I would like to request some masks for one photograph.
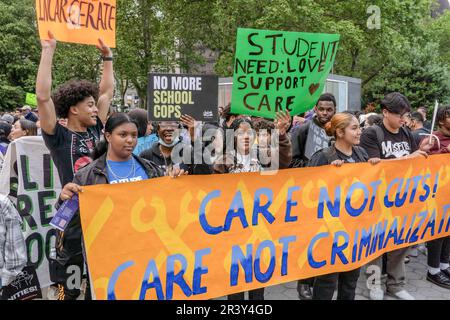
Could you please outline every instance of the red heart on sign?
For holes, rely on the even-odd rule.
[[[315,92],[316,92],[319,87],[319,83],[315,84],[311,84],[309,87],[309,91],[312,96]]]

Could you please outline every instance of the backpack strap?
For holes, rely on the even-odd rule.
[[[375,124],[375,125],[371,126],[374,128],[376,134],[378,145],[379,143],[380,147],[384,139],[384,134],[383,130],[380,126]]]

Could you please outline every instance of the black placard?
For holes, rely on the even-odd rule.
[[[178,121],[183,114],[188,114],[198,121],[214,122],[218,120],[218,77],[214,75],[169,74],[160,74],[153,73],[149,74],[147,103],[149,120],[156,121]]]
[[[34,267],[30,265],[23,268],[22,272],[7,286],[3,287],[1,296],[2,300],[27,300],[39,298],[42,298],[42,294],[40,284]]]

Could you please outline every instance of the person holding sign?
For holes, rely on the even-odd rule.
[[[450,237],[443,237],[427,242],[427,247],[428,251],[427,258],[428,270],[426,279],[434,284],[447,289],[450,289]],[[436,118],[436,122],[439,128],[434,134],[438,138],[431,149],[429,154],[446,154],[450,153],[450,105],[443,106],[438,109]]]
[[[381,102],[381,107],[383,115],[383,121],[380,126],[374,125],[364,130],[361,137],[361,145],[366,151],[370,158],[391,159],[400,159],[422,157],[427,157],[427,152],[431,147],[428,139],[422,140],[421,145],[417,145],[413,135],[409,130],[404,127],[411,109],[409,100],[403,95],[397,92],[393,92],[386,95]],[[406,300],[414,300],[414,297],[405,290],[405,259],[410,248],[406,247],[386,253],[387,258],[386,271],[388,275],[387,284],[387,293],[399,299]],[[370,291],[370,298],[373,300],[383,300],[385,294],[379,286],[375,286]],[[372,262],[381,269],[383,259],[379,257]]]
[[[291,133],[292,148],[293,158],[290,166],[294,168],[307,166],[309,160],[314,153],[328,146],[330,138],[328,136],[325,131],[324,126],[329,122],[336,112],[336,101],[334,96],[329,93],[324,93],[319,98],[314,109],[314,115],[312,119],[293,129]],[[312,299],[312,294],[311,289],[314,279],[303,279],[298,281],[297,289],[300,300],[308,300]]]
[[[293,159],[291,167],[302,167],[306,166],[309,160],[314,153],[323,148],[328,146],[329,142],[329,138],[326,134],[324,128],[325,124],[328,123],[336,112],[336,101],[334,96],[329,93],[325,93],[320,96],[314,109],[315,114],[311,121],[308,121],[297,128],[291,133],[293,148]]]
[[[99,86],[85,80],[72,80],[62,85],[51,95],[52,80],[51,69],[57,41],[50,31],[48,40],[41,40],[42,51],[36,83],[36,91],[41,130],[43,138],[57,168],[62,185],[71,182],[75,173],[82,167],[92,161],[90,155],[96,141],[100,139],[101,133],[109,111],[109,106],[114,94],[114,81],[111,49],[99,38],[97,47],[100,51],[103,62],[103,72]],[[67,289],[67,280],[70,275],[66,270],[68,266],[75,265],[83,270],[83,258],[81,254],[81,227],[77,224],[73,229],[69,228],[63,233],[58,231],[57,238],[56,259],[50,267],[51,280],[58,284],[59,291],[58,299],[76,299],[80,293],[80,289]],[[67,127],[63,126],[57,122],[57,118],[67,118]]]
[[[204,162],[201,154],[196,156],[193,152],[198,152],[194,147],[194,143],[196,138],[195,133],[195,119],[187,114],[180,117],[181,123],[174,121],[162,121],[157,123],[157,132],[159,139],[148,149],[141,152],[140,157],[153,162],[157,164],[161,169],[166,170],[175,166],[178,166],[191,174],[210,174],[211,170],[210,166]],[[186,143],[180,134],[182,129],[182,124],[188,128],[191,143]],[[198,149],[201,153],[203,147]],[[196,159],[201,161],[196,161]]]
[[[346,163],[368,162],[375,164],[380,162],[379,158],[370,159],[365,150],[358,146],[361,135],[361,129],[358,121],[355,116],[349,113],[338,113],[332,117],[331,121],[324,126],[327,134],[335,138],[335,143],[331,146],[316,152],[312,157],[308,164],[309,167],[319,166],[332,164],[339,167]],[[360,272],[360,267],[351,271],[327,274],[319,276],[314,278],[313,292],[312,297],[313,300],[332,300],[334,292],[337,285],[338,291],[337,300],[354,300],[356,287]]]

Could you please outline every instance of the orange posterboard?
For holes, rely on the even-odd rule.
[[[66,42],[95,45],[98,43],[98,39],[102,38],[103,42],[111,48],[115,48],[116,10],[116,0],[36,0],[36,10],[40,39],[48,39],[48,31],[52,32],[57,40]]]
[[[250,173],[198,176],[185,176],[174,179],[166,177],[125,184],[86,186],[80,196],[81,219],[92,287],[96,299],[207,299],[333,272],[347,271],[365,265],[385,252],[450,235],[450,155],[437,155],[424,159],[389,161],[373,166],[367,163],[345,164],[339,168],[329,166],[281,170],[275,176]]]

